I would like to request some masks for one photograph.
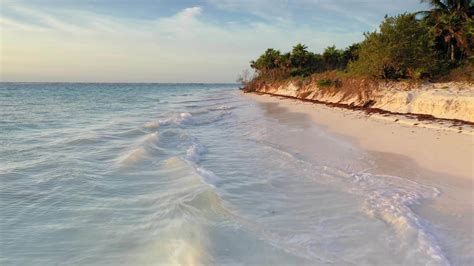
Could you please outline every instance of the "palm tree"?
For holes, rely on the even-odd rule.
[[[270,48],[266,50],[264,54],[263,54],[255,61],[252,60],[250,63],[252,68],[256,69],[257,70],[264,71],[274,69],[279,67],[278,63],[281,55],[280,56],[280,51]]]
[[[421,0],[421,2],[431,4],[432,10],[417,12],[423,15],[425,19],[431,27],[431,30],[437,39],[443,43],[448,56],[452,62],[455,60],[457,55],[463,56],[472,54],[472,47],[470,43],[473,33],[473,24],[474,6],[472,0]]]
[[[291,54],[291,59],[290,57],[292,67],[297,68],[302,68],[307,62],[309,58],[309,54],[308,47],[303,44],[299,43],[293,47]]]

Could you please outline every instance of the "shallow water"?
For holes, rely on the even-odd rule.
[[[43,265],[60,264],[211,265],[234,264],[243,265],[332,264],[375,264],[446,265],[453,261],[472,262],[472,255],[445,251],[438,235],[438,229],[414,210],[435,199],[443,192],[437,187],[418,183],[402,177],[371,173],[377,166],[370,156],[347,141],[330,134],[302,114],[290,113],[274,104],[258,104],[239,94],[235,85],[117,84],[0,84],[0,183],[1,220],[0,225],[0,261],[2,265]],[[467,235],[459,243],[472,243],[472,238]],[[443,238],[450,245],[458,240]]]

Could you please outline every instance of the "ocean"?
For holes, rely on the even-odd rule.
[[[0,265],[272,265],[365,264],[446,265],[459,254],[447,254],[434,226],[414,210],[440,195],[440,189],[401,177],[372,173],[377,166],[370,155],[347,140],[329,133],[322,127],[315,124],[304,114],[290,113],[276,104],[254,102],[239,92],[236,84],[86,84],[64,83],[0,83]]]

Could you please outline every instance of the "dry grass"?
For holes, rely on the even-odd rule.
[[[437,83],[438,82],[461,81],[474,82],[474,62],[469,62],[471,63],[467,63],[464,65],[454,69],[447,75],[445,75],[436,79]]]

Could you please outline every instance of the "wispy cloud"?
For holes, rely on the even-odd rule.
[[[193,21],[196,17],[200,15],[202,11],[202,8],[200,7],[189,7],[191,8],[186,8],[179,12],[176,16],[181,22],[186,23]]]
[[[336,23],[342,19],[348,22],[346,25],[350,25],[350,22],[357,23],[370,27],[376,27],[385,14],[391,15],[411,11],[419,10],[420,6],[420,0],[340,0],[336,1],[332,0],[301,0],[297,1],[281,0],[207,0],[208,3],[218,8],[229,11],[249,13],[270,21],[275,20],[298,20],[299,23],[309,22],[314,19],[319,21],[326,20],[325,24]]]
[[[318,1],[303,0],[290,7],[290,2],[281,0],[245,1],[226,0],[220,1],[211,0],[201,5],[193,5],[182,8],[169,15],[153,18],[129,17],[125,18],[78,8],[69,8],[49,6],[40,7],[16,1],[3,1],[0,14],[1,36],[1,51],[0,62],[2,79],[9,80],[44,81],[48,80],[107,81],[139,81],[184,82],[188,81],[205,82],[233,81],[242,68],[248,67],[248,62],[268,47],[284,50],[299,42],[307,44],[312,50],[319,51],[329,45],[345,46],[361,39],[363,30],[345,29],[341,25],[320,27],[293,19],[292,9],[305,8],[312,5],[316,8],[334,9],[333,12],[346,12],[338,6],[330,7],[330,1],[322,0],[316,5]],[[215,19],[216,14],[211,14],[210,10],[215,8],[260,14],[277,14],[262,20],[248,20],[244,22],[235,23],[225,18]]]

